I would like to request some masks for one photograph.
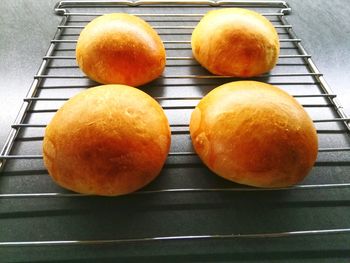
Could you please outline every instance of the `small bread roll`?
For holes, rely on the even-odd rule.
[[[138,86],[150,82],[162,74],[165,66],[166,55],[163,43],[154,29],[147,23],[143,20],[133,15],[122,13],[116,13],[114,14],[107,14],[96,18],[89,23],[82,31],[78,39],[76,50],[76,60],[81,70],[90,78],[100,83],[107,84],[123,84],[133,86]]]
[[[226,8],[208,12],[201,20],[192,33],[192,37],[191,42],[193,55],[199,63],[213,74],[240,77],[249,77],[256,76],[269,71],[276,65],[279,54],[279,37],[273,25],[264,17],[256,12],[240,8]]]
[[[54,181],[63,187],[79,193],[108,196],[115,196],[130,193],[146,185],[154,179],[160,172],[169,152],[170,142],[170,130],[168,121],[160,105],[152,98],[141,90],[123,85],[105,85],[86,90],[69,99],[56,113],[46,128],[43,144],[43,155],[45,165]]]
[[[223,85],[213,90],[201,100],[192,114],[190,122],[190,132],[194,148],[201,159],[212,171],[222,177],[235,182],[252,186],[269,188],[290,186],[299,182],[309,173],[317,157],[318,149],[318,138],[313,122],[303,108],[292,96],[278,88],[264,83],[252,81],[238,81]]]

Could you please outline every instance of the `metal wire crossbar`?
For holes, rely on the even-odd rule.
[[[0,242],[0,246],[4,247],[19,246],[52,246],[91,245],[115,244],[126,243],[144,242],[165,241],[183,240],[216,239],[246,239],[277,238],[299,236],[334,234],[346,233],[350,233],[350,229],[330,229],[326,230],[316,230],[296,231],[273,233],[245,234],[232,234],[202,235],[180,236],[163,236],[155,237],[135,238],[125,239],[103,240],[72,240],[50,241],[33,241],[11,242]]]

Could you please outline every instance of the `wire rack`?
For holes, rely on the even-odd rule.
[[[120,259],[185,260],[255,259],[260,260],[291,258],[295,259],[336,257],[341,258],[349,256],[350,219],[350,122],[334,94],[308,54],[286,18],[291,11],[287,3],[282,1],[226,1],[174,2],[146,1],[94,2],[90,1],[76,2],[60,1],[55,8],[55,14],[63,16],[15,121],[0,156],[0,250],[10,257],[29,260],[19,251],[30,253],[31,259],[72,260]],[[140,88],[154,97],[161,104],[169,119],[172,132],[172,146],[162,174],[151,185],[131,195],[114,198],[96,197],[69,192],[55,185],[48,176],[42,161],[41,146],[46,125],[58,108],[69,98],[81,90],[98,85],[82,74],[75,62],[75,46],[80,32],[88,22],[97,16],[114,12],[125,12],[137,15],[150,23],[159,34],[164,42],[167,54],[167,65],[164,73],[160,78]],[[193,151],[190,140],[188,126],[190,114],[200,99],[218,85],[238,79],[211,75],[192,58],[190,39],[192,30],[207,11],[223,7],[244,7],[260,12],[273,23],[280,37],[281,49],[278,64],[271,72],[252,79],[276,85],[293,95],[303,106],[313,119],[319,138],[319,154],[315,166],[308,177],[301,184],[289,188],[263,189],[242,186],[220,179],[205,168]]]

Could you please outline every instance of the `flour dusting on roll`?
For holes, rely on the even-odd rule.
[[[199,103],[192,114],[190,122],[190,132],[194,149],[202,160],[212,171],[220,176],[232,181],[243,184],[260,187],[285,187],[293,185],[303,180],[313,166],[317,157],[318,149],[318,138],[313,122],[304,109],[292,96],[280,89],[268,84],[252,81],[238,81],[225,84],[209,92]]]

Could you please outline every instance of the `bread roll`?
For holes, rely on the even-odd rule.
[[[265,187],[269,188],[290,186],[299,182],[309,173],[317,157],[318,149],[318,141],[317,134],[312,121],[301,105],[290,95],[278,88],[264,83],[252,81],[238,81],[223,85],[213,90],[201,100],[192,114],[190,122],[190,132],[194,148],[201,159],[213,172],[227,179],[239,183],[259,187]]]
[[[191,41],[193,54],[199,63],[213,74],[240,77],[249,77],[256,76],[269,71],[276,65],[279,54],[279,38],[275,29],[268,19],[253,11],[239,8],[227,8],[211,11],[204,16],[196,27],[193,32]]]
[[[133,15],[122,13],[102,15],[91,21],[82,31],[79,37],[76,48],[76,56],[77,62],[81,70],[90,78],[100,83],[107,84],[123,84],[133,86],[138,86],[149,82],[161,75],[164,69],[166,56],[164,46],[160,38],[154,29],[147,23],[143,20]]]
[[[45,165],[54,181],[63,187],[84,194],[111,196],[126,194],[141,188],[150,182],[159,174],[168,154],[170,145],[170,130],[167,118],[159,104],[147,94],[135,88],[121,85],[105,85],[86,90],[69,99],[56,113],[46,128],[43,144],[43,155]]]

